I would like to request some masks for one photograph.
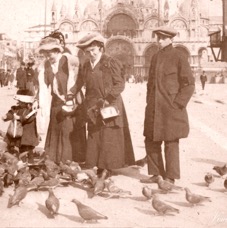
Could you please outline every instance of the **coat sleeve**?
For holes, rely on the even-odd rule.
[[[178,76],[180,87],[179,91],[174,101],[180,108],[185,108],[187,105],[194,92],[195,86],[195,80],[194,78],[189,64],[187,58],[181,55],[179,59],[179,63],[178,68],[179,69]]]
[[[122,66],[120,62],[119,61],[112,58],[110,58],[108,62],[108,67],[110,70],[112,80],[113,84],[110,89],[107,93],[105,99],[110,103],[116,99],[123,91],[125,87],[125,82],[124,77],[122,74]]]

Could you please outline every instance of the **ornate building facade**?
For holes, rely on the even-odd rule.
[[[80,12],[79,1],[75,0],[73,13],[70,13],[63,1],[60,12],[57,12],[56,1],[53,1],[51,12],[51,24],[45,27],[45,34],[53,30],[58,29],[64,34],[67,45],[75,48],[75,43],[85,34],[91,31],[96,31],[101,32],[106,39],[106,52],[111,55],[118,58],[125,65],[127,73],[147,77],[150,60],[153,54],[157,52],[158,48],[156,38],[152,32],[156,27],[166,24],[176,29],[178,33],[174,40],[173,45],[184,53],[187,57],[193,69],[203,69],[214,61],[212,54],[209,48],[209,38],[208,33],[211,25],[222,30],[221,15],[218,21],[210,21],[207,4],[207,0],[181,0],[175,1],[175,9],[171,9],[171,0],[94,0],[86,6],[84,12]],[[76,54],[83,60],[83,53],[76,49]],[[39,45],[37,40],[33,42],[32,49]],[[32,31],[28,28],[27,32],[31,38]],[[38,37],[42,37],[44,30],[42,29]],[[26,41],[25,46],[30,42]],[[39,30],[43,26],[38,26]]]

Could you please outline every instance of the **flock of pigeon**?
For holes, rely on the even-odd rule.
[[[210,197],[204,196],[194,193],[188,188],[187,187],[183,188],[179,186],[177,186],[167,181],[163,180],[161,176],[159,176],[157,181],[158,187],[158,189],[166,193],[170,192],[173,190],[185,190],[185,197],[188,202],[193,206],[199,205],[207,201],[207,202],[211,202],[211,201]],[[142,192],[142,193],[148,200],[152,199],[152,205],[153,207],[159,214],[164,215],[170,213],[180,213],[179,209],[173,207],[160,200],[157,194],[157,190],[153,189],[148,186],[144,186]],[[223,166],[214,166],[213,169],[214,170],[219,174],[218,177],[222,177],[227,174],[227,168],[226,164]],[[204,180],[205,182],[207,187],[209,187],[215,180],[215,175],[209,172],[204,176]],[[227,178],[225,178],[223,182],[224,187],[227,191]]]
[[[109,171],[105,170],[99,175],[97,173],[97,168],[89,169],[81,169],[78,163],[69,160],[64,163],[57,164],[50,160],[48,156],[44,153],[38,156],[34,163],[30,164],[22,161],[21,157],[27,155],[26,152],[18,157],[4,151],[0,153],[0,196],[4,193],[4,189],[10,186],[14,186],[14,195],[9,195],[8,204],[8,208],[18,205],[27,196],[28,192],[42,190],[46,190],[50,193],[45,201],[45,206],[52,217],[54,217],[58,214],[60,203],[54,192],[54,188],[61,186],[77,185],[84,190],[92,192],[93,196],[103,196],[107,199],[112,198],[117,198],[132,195],[130,191],[123,190],[116,185],[110,176]],[[158,189],[153,189],[149,186],[143,186],[141,194],[148,200],[150,200],[153,207],[158,213],[160,215],[165,215],[171,213],[180,213],[179,209],[175,208],[159,199],[159,193],[168,193],[175,190],[185,190],[185,199],[193,206],[198,205],[206,201],[211,202],[210,197],[199,195],[195,193],[191,192],[189,188],[183,188],[164,180],[160,175],[157,182]],[[72,199],[72,201],[77,206],[78,212],[83,221],[97,221],[101,219],[108,219],[107,216],[103,215],[87,205],[84,204],[77,199]],[[225,164],[223,167],[218,166],[214,166],[214,170],[222,177],[227,173],[227,168]],[[206,174],[204,179],[208,187],[212,183],[215,181],[215,176],[211,173]],[[227,179],[224,179],[224,186],[227,190]]]

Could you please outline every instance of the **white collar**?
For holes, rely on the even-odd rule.
[[[94,68],[100,60],[102,55],[102,53],[101,51],[97,57],[97,59],[93,62],[92,63],[90,59],[90,63],[93,70]]]

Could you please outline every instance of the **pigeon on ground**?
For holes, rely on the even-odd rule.
[[[20,180],[24,181],[23,182],[28,184],[30,182],[31,178],[32,178],[30,173],[29,171],[29,167],[23,167],[25,168],[20,168],[22,169],[18,170],[17,174],[14,178],[14,182],[16,185],[19,181]]]
[[[90,207],[86,205],[82,204],[82,203],[75,199],[73,199],[72,202],[76,204],[78,211],[79,215],[83,218],[84,221],[96,221],[96,222],[101,219],[108,219],[108,217],[96,211]]]
[[[81,171],[81,167],[80,167],[79,163],[75,162],[75,161],[68,160],[64,163],[67,165],[73,170],[76,171]]]
[[[39,184],[38,183],[38,188],[54,188],[58,186],[59,186],[60,183],[58,179],[56,178],[52,178],[48,180],[46,180],[44,181]]]
[[[126,190],[124,190],[115,185],[114,181],[110,178],[105,181],[105,185],[108,191],[111,193],[126,194],[131,195],[131,192]]]
[[[206,184],[208,188],[210,184],[214,182],[215,179],[213,174],[209,173],[207,173],[204,177],[204,179],[206,183]]]
[[[154,194],[153,190],[149,187],[148,186],[144,186],[142,189],[142,193],[148,200],[152,198]]]
[[[13,195],[9,195],[8,208],[10,208],[15,205],[18,205],[19,207],[19,203],[26,197],[28,190],[27,192],[27,187],[21,182],[24,182],[20,180],[19,183],[18,187],[16,188],[14,193]]]
[[[155,193],[153,197],[152,204],[153,208],[161,215],[163,215],[173,212],[179,213],[179,209],[173,207],[167,204],[162,201],[160,201],[158,195],[156,194]]]
[[[53,216],[58,213],[59,208],[60,204],[59,200],[55,195],[52,189],[50,188],[47,190],[49,191],[49,195],[45,202],[46,207],[49,211],[52,216]]]
[[[60,167],[60,171],[65,174],[67,174],[71,176],[72,180],[76,180],[77,178],[78,171],[77,170],[73,170],[71,167],[66,164],[63,164],[63,162],[60,162],[59,167]]]
[[[147,156],[145,156],[145,157],[136,161],[135,163],[137,166],[144,167],[147,163]]]
[[[182,190],[183,188],[179,186],[177,186],[165,180],[162,180],[164,179],[160,176],[158,176],[157,179],[157,181],[159,189],[160,189],[166,192],[172,191],[173,189],[178,190]]]
[[[214,166],[213,169],[214,170],[221,176],[225,176],[223,175],[227,174],[227,168],[226,163],[225,165],[221,167],[222,166]]]
[[[227,177],[224,181],[224,186],[226,190],[227,188]]]
[[[46,167],[46,171],[49,177],[55,178],[58,173],[59,175],[60,170],[59,166],[53,161],[51,159],[50,160],[48,155],[45,155],[45,159],[44,163]]]
[[[108,191],[108,197],[105,199],[124,197],[132,194],[131,191],[124,190],[115,185],[114,181],[110,178],[106,179],[104,183],[105,183],[105,187]]]
[[[105,188],[105,180],[108,174],[108,170],[104,169],[100,178],[97,178],[96,182],[94,186],[94,195],[98,195],[98,194],[103,192]]]
[[[191,204],[193,205],[191,206],[197,205],[201,203],[206,201],[211,202],[211,201],[210,197],[208,197],[200,195],[193,193],[188,189],[190,188],[184,188],[186,192],[186,200]]]

